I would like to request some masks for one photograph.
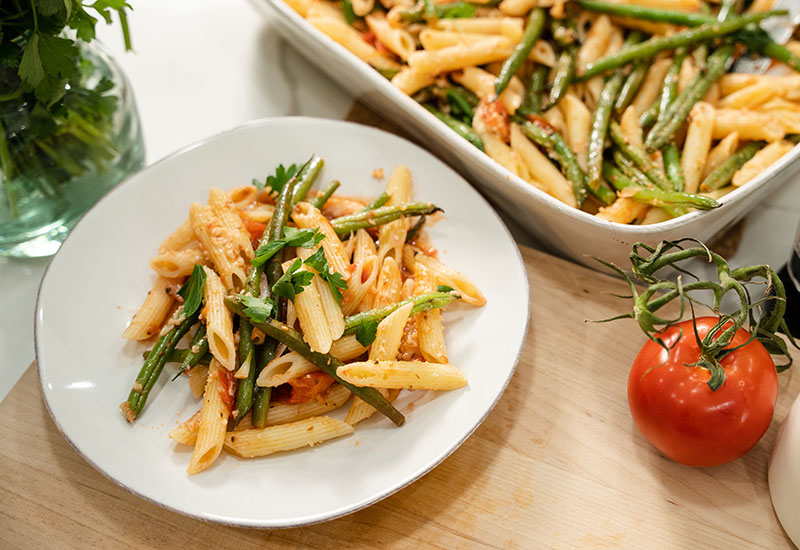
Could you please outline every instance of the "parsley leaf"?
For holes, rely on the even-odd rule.
[[[437,288],[437,292],[445,292],[443,293],[449,292],[453,292],[455,289],[449,286],[443,285],[439,285]]]
[[[270,241],[258,248],[253,259],[251,260],[251,264],[255,266],[262,265],[278,252],[285,247],[293,247],[310,248],[316,245],[324,239],[325,235],[320,233],[318,229],[300,229],[289,227],[284,227],[284,238]]]
[[[311,267],[318,272],[319,276],[328,284],[335,298],[340,304],[343,297],[340,289],[345,290],[348,286],[343,276],[337,272],[331,272],[328,262],[324,254],[324,248],[319,248],[316,252],[305,261],[305,264]]]
[[[368,320],[362,323],[357,330],[356,337],[357,341],[362,345],[366,347],[371,345],[376,338],[376,334],[378,325],[378,321]]]
[[[306,271],[296,272],[302,266],[302,260],[298,257],[293,264],[286,271],[275,283],[272,288],[273,295],[284,297],[294,302],[296,295],[302,293],[305,287],[309,285],[314,277],[313,273]]]
[[[244,312],[247,317],[254,323],[264,323],[267,319],[271,317],[275,307],[274,301],[268,298],[262,299],[247,295],[238,295],[241,302],[245,307]]]
[[[263,184],[260,180],[253,179],[253,185],[260,189],[269,188],[270,192],[275,194],[279,194],[287,182],[296,175],[299,169],[298,165],[293,164],[287,168],[282,164],[279,164],[274,175],[268,176]]]
[[[185,284],[178,290],[178,294],[184,299],[183,312],[186,317],[193,315],[199,307],[202,300],[203,290],[207,276],[203,268],[200,264],[195,264],[191,275]]]

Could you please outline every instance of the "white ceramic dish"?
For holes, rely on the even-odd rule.
[[[513,372],[526,332],[529,310],[527,279],[517,247],[495,212],[461,177],[424,150],[393,135],[360,125],[316,119],[282,118],[254,122],[184,149],[127,180],[101,200],[77,225],[50,264],[41,284],[35,320],[36,354],[44,398],[57,426],[75,449],[106,476],[140,496],[171,509],[206,520],[255,527],[288,527],[323,521],[360,509],[406,486],[438,464],[472,433],[499,399]],[[467,274],[484,292],[488,301],[484,309],[458,308],[445,314],[446,336],[451,362],[466,371],[470,386],[457,391],[426,394],[404,392],[397,407],[409,413],[402,429],[376,416],[361,424],[354,435],[307,450],[246,461],[224,453],[211,469],[190,478],[185,472],[192,450],[169,441],[168,430],[200,408],[183,381],[169,383],[168,366],[135,426],[128,425],[119,410],[138,371],[146,345],[123,340],[120,335],[155,278],[147,263],[161,240],[186,218],[190,202],[206,200],[210,186],[230,188],[269,174],[278,163],[301,162],[314,151],[326,161],[319,181],[342,180],[341,193],[378,195],[386,183],[370,176],[375,167],[388,171],[401,162],[412,170],[417,198],[434,202],[446,210],[445,219],[429,230],[443,260]]]
[[[754,180],[723,198],[721,207],[712,211],[697,212],[665,222],[648,226],[636,226],[611,223],[567,206],[509,172],[448,128],[413,100],[398,90],[375,70],[311,25],[281,0],[266,0],[265,4],[278,18],[276,30],[313,63],[362,101],[409,132],[424,146],[443,158],[473,183],[495,203],[534,235],[552,252],[596,269],[598,264],[586,256],[593,255],[627,266],[632,244],[639,241],[654,244],[661,240],[693,237],[706,241],[740,219],[769,192],[787,181],[800,166],[800,145],[774,164]]]

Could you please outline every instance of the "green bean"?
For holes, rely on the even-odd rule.
[[[406,235],[405,243],[412,242],[422,228],[427,218],[424,216],[420,216],[414,226],[410,228]]]
[[[251,420],[254,427],[261,428],[265,427],[268,414],[272,388],[256,386],[254,390],[253,402]],[[256,357],[256,379],[266,365],[274,358],[277,347],[277,341],[271,338],[267,338],[265,342],[257,348]]]
[[[612,156],[618,168],[622,171],[625,176],[639,186],[644,187],[652,187],[653,183],[633,162],[618,149],[614,149]]]
[[[623,72],[619,70],[607,78],[599,98],[592,117],[587,160],[587,176],[589,188],[598,188],[602,179],[602,164],[606,138],[608,132],[612,108],[623,82],[624,76]]]
[[[699,13],[691,13],[604,2],[593,0],[577,0],[580,6],[590,11],[659,22],[663,22],[695,27],[705,24],[713,23],[718,20],[713,14]],[[755,52],[774,59],[787,65],[796,71],[800,72],[800,58],[784,46],[775,42],[762,30],[742,29],[734,33],[734,38]]]
[[[714,17],[699,13],[693,13],[651,8],[634,5],[595,0],[575,0],[580,7],[588,11],[623,17],[627,17],[657,22],[670,23],[685,26],[695,27],[715,21]]]
[[[587,196],[588,187],[586,183],[586,177],[578,164],[574,154],[568,146],[561,135],[551,128],[546,129],[538,124],[524,119],[519,119],[520,126],[527,137],[539,145],[545,148],[549,155],[558,162],[564,175],[571,182],[578,209],[582,206]]]
[[[649,180],[662,189],[670,189],[671,186],[665,174],[657,163],[651,159],[645,151],[627,140],[623,134],[619,125],[616,121],[612,121],[610,125],[611,138],[620,150],[629,158],[633,161],[635,165],[645,173]]]
[[[199,310],[193,313],[167,332],[159,337],[140,370],[129,394],[127,401],[123,402],[120,407],[127,420],[132,423],[142,411],[149,394],[162,371],[168,356],[180,340],[198,320]],[[179,315],[184,311],[181,307]]]
[[[663,121],[667,113],[669,108],[675,100],[678,91],[678,87],[681,69],[683,62],[687,54],[687,50],[684,46],[676,50],[673,60],[665,76],[660,96],[658,102],[658,115],[655,122]]]
[[[231,420],[234,428],[251,408],[253,403],[253,391],[256,379],[255,356],[255,347],[252,340],[252,326],[247,319],[242,319],[239,324],[239,328],[238,335],[239,339],[237,356],[240,363],[236,367],[242,367],[247,363],[248,377],[240,379],[237,385],[237,391],[233,413]]]
[[[191,354],[191,350],[187,348],[176,348],[167,353],[166,363],[181,363]],[[199,357],[196,364],[208,365],[212,356],[207,352]],[[142,355],[143,360],[147,358],[152,351],[152,348],[143,352]],[[177,374],[173,379],[174,381],[177,377]],[[181,375],[181,372],[177,373]]]
[[[380,308],[352,315],[345,318],[345,328],[344,335],[352,334],[356,333],[361,325],[366,322],[379,322],[398,309],[410,303],[413,303],[410,316],[423,312],[444,307],[460,298],[455,292],[432,292],[423,294]]]
[[[727,185],[731,181],[733,174],[755,155],[758,150],[763,146],[763,142],[751,142],[729,157],[724,161],[705,178],[699,186],[700,190],[705,192],[718,189]]]
[[[555,74],[547,103],[541,109],[548,110],[557,104],[566,92],[575,75],[577,52],[577,47],[571,44],[561,52],[557,61]]]
[[[334,180],[324,188],[321,193],[309,202],[320,211],[326,203],[339,187],[341,184],[339,180]]]
[[[556,64],[556,70],[548,101],[542,109],[547,110],[557,104],[566,92],[575,75],[578,46],[577,45],[577,33],[575,24],[572,20],[568,19],[564,21],[554,20],[552,27],[552,36],[562,49]]]
[[[647,110],[640,115],[639,120],[639,125],[644,129],[652,127],[656,122],[660,113],[660,108],[659,101],[658,99],[653,102]]]
[[[424,109],[425,108],[459,135],[471,143],[476,147],[482,151],[484,151],[484,145],[481,139],[471,126],[444,113],[429,104],[423,104]]]
[[[451,116],[458,118],[452,115],[462,114],[465,122],[471,124],[474,114],[474,107],[478,105],[479,100],[472,92],[464,88],[452,86],[444,91],[444,96],[450,108]]]
[[[313,156],[303,167],[299,172],[293,193],[291,205],[293,206],[304,200],[308,192],[324,164],[323,158]]]
[[[620,117],[633,100],[639,90],[649,67],[648,62],[637,62],[624,82],[614,105],[614,111]]]
[[[761,29],[756,30],[744,29],[734,35],[736,39],[740,41],[749,49],[755,52],[768,57],[785,64],[794,70],[800,73],[800,58],[784,46],[775,42]]]
[[[387,192],[383,192],[371,202],[364,207],[360,212],[366,212],[374,210],[383,206],[390,200],[390,196]]]
[[[352,26],[353,24],[358,18],[355,13],[352,5],[351,0],[343,0],[342,5],[342,13],[346,23]]]
[[[603,174],[607,181],[611,182],[614,187],[620,191],[620,196],[649,204],[658,207],[688,207],[702,209],[712,209],[720,206],[718,202],[708,197],[694,194],[642,187],[637,185],[609,163],[605,162],[603,168]]]
[[[674,142],[671,142],[665,149],[663,155],[664,163],[668,179],[671,184],[671,188],[675,191],[682,192],[685,186],[685,180],[682,169],[680,153]]]
[[[693,29],[679,32],[669,36],[655,37],[640,43],[624,48],[616,54],[602,58],[589,64],[583,74],[577,77],[581,80],[587,80],[597,75],[620,67],[630,62],[638,59],[651,58],[659,52],[693,44],[702,41],[726,36],[749,25],[770,17],[787,14],[785,10],[775,10],[766,12],[741,16],[722,22],[707,23]]]
[[[200,362],[206,355],[209,349],[209,345],[206,330],[206,325],[200,324],[192,338],[190,349],[186,350],[187,354],[181,361],[181,365],[178,371],[172,380],[174,381],[179,376]]]
[[[338,376],[337,369],[345,364],[331,355],[312,351],[301,334],[285,324],[273,319],[268,319],[264,322],[253,322],[253,319],[249,319],[253,325],[272,338],[281,342],[290,349],[296,352],[328,374],[358,397],[386,416],[398,426],[404,424],[404,417],[376,388],[355,386],[345,381]],[[230,310],[239,316],[246,317],[244,308],[237,296],[225,297],[225,303]]]
[[[522,39],[515,47],[512,53],[503,64],[502,68],[495,81],[494,87],[496,95],[500,95],[507,87],[511,79],[516,73],[527,58],[535,43],[541,35],[546,17],[545,12],[542,8],[535,8],[530,12],[525,30]]]
[[[541,105],[541,96],[546,87],[549,68],[543,65],[537,64],[532,73],[529,84],[526,90],[524,101],[517,111],[520,115],[533,114],[541,114],[542,110]]]
[[[662,148],[670,142],[678,128],[684,124],[693,106],[704,97],[712,85],[726,70],[734,52],[734,46],[724,42],[708,59],[708,71],[692,85],[688,86],[675,100],[670,106],[661,122],[657,122],[648,135],[645,144],[648,151],[654,151]]]
[[[379,226],[403,217],[422,215],[429,215],[443,210],[431,203],[409,202],[398,205],[381,207],[371,211],[362,212],[333,219],[331,223],[338,236],[348,235],[358,230]]]
[[[440,4],[436,4],[431,0],[423,0],[423,3],[405,11],[400,12],[400,18],[405,22],[421,22],[427,20],[446,18],[474,17],[477,8],[475,4],[468,3],[461,1]]]

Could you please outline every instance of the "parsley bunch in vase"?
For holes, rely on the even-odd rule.
[[[120,0],[98,0],[88,4],[78,0],[2,0],[0,7],[0,256],[35,257],[53,254],[76,222],[97,200],[123,179],[144,166],[144,148],[137,110],[130,86],[120,68],[95,40],[95,24],[102,18],[107,24],[118,18],[121,25],[126,48],[131,49],[125,10],[131,6]]]

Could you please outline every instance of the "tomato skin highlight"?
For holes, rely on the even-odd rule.
[[[725,381],[717,391],[712,391],[707,384],[711,376],[705,368],[685,366],[698,361],[700,355],[691,320],[677,324],[659,335],[671,348],[669,352],[648,339],[634,361],[628,380],[628,403],[635,423],[645,438],[667,457],[687,466],[715,466],[735,460],[746,453],[759,441],[770,425],[778,393],[777,373],[771,357],[761,343],[755,340],[724,358],[721,363],[726,375]],[[701,340],[718,320],[713,317],[697,318],[697,329]],[[735,347],[747,341],[750,333],[740,328],[729,347]]]

